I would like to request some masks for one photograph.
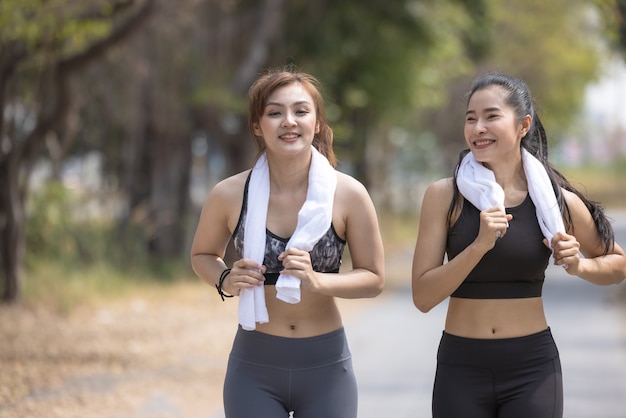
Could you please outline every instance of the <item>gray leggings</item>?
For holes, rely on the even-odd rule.
[[[240,327],[236,335],[230,355],[224,386],[224,400],[225,414],[227,418],[269,418],[288,417],[291,411],[294,418],[357,418],[357,387],[352,365],[351,356],[343,327],[325,335],[306,338],[288,338],[274,336],[254,331],[244,331]]]
[[[464,338],[444,333],[439,346],[437,368],[433,396],[433,418],[561,418],[563,414],[563,394],[561,368],[558,351],[549,329],[524,337],[491,340]]]

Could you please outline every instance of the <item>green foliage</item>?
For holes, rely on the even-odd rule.
[[[436,106],[442,99],[441,88],[451,78],[468,71],[468,63],[463,48],[464,32],[471,26],[472,20],[463,7],[454,1],[432,1],[370,0],[358,3],[347,1],[332,2],[332,7],[325,9],[315,3],[302,1],[290,3],[289,16],[309,16],[305,21],[299,21],[297,25],[286,25],[285,31],[286,45],[277,52],[282,56],[287,56],[300,67],[319,76],[333,99],[348,115],[352,110],[369,109],[379,120],[394,119],[420,108]]]
[[[493,42],[492,53],[486,63],[488,68],[506,72],[519,76],[527,82],[540,106],[539,113],[549,133],[565,133],[573,117],[581,106],[587,84],[596,79],[600,62],[599,47],[601,39],[596,23],[593,18],[596,11],[587,0],[553,0],[548,2],[541,0],[489,0],[494,25],[492,34]],[[546,109],[545,113],[540,112],[542,108]]]
[[[626,60],[626,0],[595,0],[594,2],[599,13],[604,37],[611,48],[618,51]]]
[[[117,271],[116,275],[123,275],[137,278],[148,277],[152,280],[170,280],[188,270],[187,262],[181,260],[151,259],[146,248],[147,232],[139,224],[131,223],[121,226],[116,221],[105,216],[90,213],[94,200],[88,196],[84,196],[56,182],[52,182],[39,191],[32,193],[28,202],[26,235],[27,243],[26,269],[38,270],[43,265],[54,264],[58,270],[68,273],[81,269]]]
[[[0,44],[18,43],[24,46],[28,51],[49,54],[54,52],[68,54],[79,51],[92,41],[101,37],[108,33],[110,29],[110,22],[102,18],[106,16],[111,7],[111,0],[93,2],[58,0],[3,0],[0,4]]]

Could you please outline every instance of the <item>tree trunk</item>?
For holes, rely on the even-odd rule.
[[[24,226],[25,212],[24,204],[27,197],[29,177],[33,162],[42,148],[47,134],[56,129],[63,120],[69,107],[71,98],[69,83],[71,76],[104,55],[108,50],[126,39],[145,22],[152,11],[156,0],[146,0],[138,4],[138,8],[115,28],[108,36],[100,40],[76,55],[68,57],[60,57],[42,70],[41,84],[43,93],[37,96],[38,102],[35,128],[23,138],[8,138],[5,145],[6,128],[0,124],[0,193],[0,272],[5,285],[2,295],[2,302],[16,302],[20,295],[20,272],[26,247]],[[9,56],[10,52],[19,51],[19,59],[27,58],[27,51],[17,48],[12,44],[0,45],[0,102],[1,120],[7,100],[6,91],[10,77],[18,71],[18,61],[15,56]]]
[[[24,239],[25,235],[24,228],[24,204],[22,196],[19,190],[19,166],[11,159],[5,159],[0,165],[0,178],[2,182],[0,188],[0,271],[4,279],[4,286],[2,297],[2,302],[14,302],[20,298],[20,269],[22,264],[25,247]]]
[[[188,195],[190,174],[191,154],[190,134],[188,139],[184,134],[170,135],[162,133],[153,139],[154,149],[160,150],[154,154],[152,169],[152,178],[150,204],[151,211],[150,218],[153,234],[150,241],[150,253],[159,259],[180,257],[186,249],[185,242],[185,226],[184,218],[187,208],[189,199]]]

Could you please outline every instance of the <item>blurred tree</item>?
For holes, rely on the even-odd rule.
[[[556,0],[548,2],[540,0],[487,0],[487,10],[483,13],[490,29],[488,53],[476,62],[476,72],[497,71],[509,73],[525,80],[538,100],[538,111],[553,142],[557,142],[568,130],[573,117],[581,106],[586,85],[597,77],[600,62],[598,48],[600,34],[593,19],[596,10],[594,4],[584,0]],[[463,95],[470,82],[470,77],[464,76],[450,84],[446,108],[427,113],[422,121],[428,121],[448,159],[447,167],[456,162],[458,151],[464,146],[462,133],[464,106]]]
[[[617,11],[616,16],[618,23],[618,43],[623,55],[626,59],[626,0],[616,0],[617,6]]]
[[[0,108],[4,117],[0,117],[0,247],[0,275],[4,285],[2,300],[8,303],[17,300],[20,293],[19,278],[26,244],[24,238],[25,200],[27,196],[29,175],[48,135],[61,127],[71,103],[71,77],[101,57],[113,46],[128,38],[151,13],[155,0],[134,1],[130,0],[69,1],[51,0],[3,0],[0,4]]]
[[[315,74],[322,80],[331,101],[330,116],[336,129],[339,152],[351,166],[346,167],[371,189],[376,189],[376,180],[386,177],[376,168],[382,163],[388,130],[399,123],[404,123],[425,108],[437,107],[443,98],[438,91],[448,80],[466,72],[471,66],[468,56],[479,53],[484,46],[480,34],[472,38],[470,30],[481,16],[483,0],[473,2],[474,7],[465,8],[466,1],[433,1],[375,0],[359,3],[345,1],[317,2],[296,1],[289,3],[288,20],[299,23],[284,27],[284,43],[278,45],[274,51],[276,59],[284,57],[306,70]]]
[[[247,128],[245,93],[252,82],[265,67],[292,63],[318,77],[325,87],[330,121],[334,127],[341,168],[361,179],[384,207],[388,200],[384,194],[392,189],[389,178],[399,158],[414,174],[440,162],[441,148],[455,155],[462,143],[462,115],[456,113],[470,76],[485,69],[499,69],[523,76],[542,97],[550,124],[564,124],[588,79],[593,76],[594,55],[589,52],[587,12],[590,6],[582,0],[552,2],[487,0],[366,0],[359,2],[344,0],[181,0],[163,3],[142,32],[83,71],[73,73],[74,101],[63,120],[43,142],[57,146],[59,159],[65,155],[70,138],[76,138],[70,149],[78,154],[94,148],[105,154],[105,175],[123,202],[124,212],[119,224],[121,253],[130,254],[130,240],[137,237],[130,225],[141,225],[141,245],[154,259],[185,254],[183,226],[187,211],[192,140],[205,141],[205,164],[225,167],[219,177],[249,168],[255,149]],[[79,27],[78,6],[110,4],[123,16],[148,0],[34,1],[1,0],[0,28],[7,33],[18,30],[14,11],[31,4],[32,25],[19,26],[24,38],[37,34],[40,26],[60,25],[58,17],[47,23],[40,10],[63,10],[68,18],[62,48],[47,48],[47,54],[29,52],[21,65],[3,45],[0,54],[1,74],[19,74],[22,87],[11,90],[12,103],[48,103],[31,88],[39,74],[73,51],[88,50],[92,42],[109,35],[111,19],[94,19]],[[25,127],[40,117],[22,118]],[[14,146],[5,140],[2,151]]]
[[[84,75],[81,84],[90,89],[92,100],[83,104],[80,117],[93,122],[83,124],[85,143],[82,149],[97,148],[106,156],[106,175],[114,179],[125,208],[119,220],[121,262],[127,265],[135,261],[129,247],[137,244],[136,225],[143,232],[141,245],[153,262],[186,256],[186,218],[189,214],[189,190],[192,143],[194,139],[210,142],[208,149],[224,155],[228,162],[225,166],[228,174],[248,168],[254,151],[254,146],[248,132],[245,111],[247,89],[267,61],[267,52],[280,26],[280,15],[284,0],[265,0],[261,2],[248,2],[183,0],[164,4],[143,31],[123,49],[109,55],[107,60]]]
[[[600,12],[600,16],[606,29],[606,37],[610,46],[617,50],[621,54],[624,59],[626,59],[626,0],[594,0]]]

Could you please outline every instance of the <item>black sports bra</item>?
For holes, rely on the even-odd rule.
[[[346,242],[338,236],[332,224],[324,235],[323,235],[310,252],[313,271],[337,273],[342,265],[342,256]],[[275,285],[277,279],[283,267],[282,263],[278,259],[278,255],[282,253],[286,248],[289,238],[280,237],[266,229],[266,241],[265,254],[263,263],[266,267],[265,280],[265,285]],[[234,247],[240,257],[243,257],[244,247],[245,221],[247,214],[247,199],[250,176],[248,176],[244,190],[244,196],[240,216],[232,237],[233,241]]]
[[[518,206],[507,209],[507,213],[513,214],[513,218],[504,237],[498,240],[493,248],[485,255],[451,296],[460,298],[493,299],[528,298],[541,296],[544,279],[551,252],[542,242],[544,238],[536,217],[535,206],[529,196]],[[448,258],[452,259],[472,243],[478,234],[480,224],[479,215],[480,211],[465,199],[458,221],[448,230],[447,249]]]

